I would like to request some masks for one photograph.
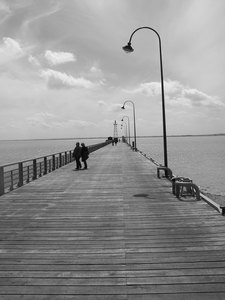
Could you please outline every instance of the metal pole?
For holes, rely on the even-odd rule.
[[[134,125],[134,143],[135,141],[134,146],[134,150],[137,151],[137,147],[136,134],[136,122],[135,111],[135,107],[133,102],[133,111]]]
[[[133,107],[133,115],[134,131],[134,150],[137,151],[137,147],[136,134],[136,121],[135,110],[135,106],[134,102],[130,100],[126,100],[123,105],[122,108],[124,108],[125,104],[128,102],[132,103]]]
[[[126,117],[128,120],[128,133],[129,141],[129,145],[131,145],[130,142],[130,120],[128,116],[123,116],[124,119]]]
[[[163,135],[164,153],[164,166],[167,167],[168,167],[167,149],[167,139],[166,126],[166,122],[165,105],[164,87],[163,70],[162,58],[161,41],[160,37],[158,34],[159,42],[159,46],[160,58],[160,62],[161,80],[161,84],[162,102],[162,109],[163,127]]]
[[[126,141],[128,136],[127,127],[127,123],[123,123],[125,124],[125,131]]]

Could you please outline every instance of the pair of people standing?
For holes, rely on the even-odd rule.
[[[82,167],[80,160],[80,157],[84,164],[84,168],[82,169],[87,169],[87,160],[89,157],[89,152],[88,147],[86,147],[84,143],[81,143],[81,148],[79,142],[77,142],[73,152],[73,157],[75,158],[76,164],[76,170],[80,170]]]

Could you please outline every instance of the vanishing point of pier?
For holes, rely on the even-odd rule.
[[[126,144],[119,143],[117,147],[109,145],[90,154],[89,170],[76,172],[74,162],[67,165],[0,197],[0,300],[30,299],[34,300],[91,299],[108,300],[127,299],[131,300],[144,299],[163,299],[167,300],[188,299],[225,299],[225,218],[203,200],[177,199],[171,191],[171,184],[168,180],[156,178],[156,166],[139,153],[131,151]]]

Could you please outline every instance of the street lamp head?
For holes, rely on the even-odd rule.
[[[124,104],[121,108],[121,109],[125,109],[125,108]]]
[[[127,53],[130,53],[134,51],[134,49],[132,47],[130,42],[127,42],[129,43],[125,46],[121,48]]]

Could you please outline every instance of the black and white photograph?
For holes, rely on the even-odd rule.
[[[225,0],[0,0],[0,300],[225,300],[225,50]]]

